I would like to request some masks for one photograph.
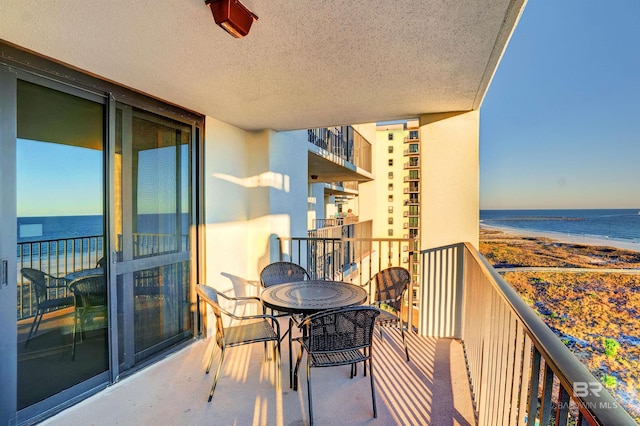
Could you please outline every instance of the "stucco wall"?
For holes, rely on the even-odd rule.
[[[469,112],[425,115],[420,117],[421,161],[421,248],[426,249],[459,242],[469,242],[478,247],[479,231],[479,110]]]
[[[307,155],[304,132],[247,132],[207,116],[205,127],[205,263],[206,283],[222,290],[229,290],[233,288],[234,281],[224,277],[220,273],[229,274],[240,279],[257,280],[261,269],[277,257],[276,236],[306,236],[307,178]],[[235,281],[236,293],[240,290]]]

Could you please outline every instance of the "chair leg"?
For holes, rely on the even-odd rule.
[[[293,383],[294,375],[292,372],[292,335],[293,319],[291,316],[289,319],[288,333],[289,353],[289,372],[290,384],[290,388],[293,388]],[[298,360],[298,364],[301,356],[301,354],[299,354]],[[297,367],[296,365],[296,369],[297,371]]]
[[[371,354],[369,353],[370,357],[369,358],[369,365],[370,375],[371,387],[372,397],[373,413],[373,417],[377,419],[377,411],[375,394],[374,379]]]
[[[74,321],[72,335],[72,360],[75,360],[76,344],[77,322],[78,324],[79,315],[77,311],[74,314]]]
[[[38,310],[37,311],[29,331],[28,337],[25,343],[24,347],[26,348],[29,342],[32,337],[36,333],[43,315],[42,311]]]
[[[298,371],[302,356],[302,352],[303,350],[302,346],[301,346],[298,353],[297,360],[294,372],[293,379],[293,383],[292,387],[294,391],[297,391],[298,383]]]
[[[309,357],[307,357],[307,380],[308,396],[309,418],[310,426],[313,426],[313,421],[312,400],[312,396],[311,385],[310,372],[311,370]]]
[[[211,390],[209,395],[208,402],[211,402],[217,383],[222,364],[223,364],[225,352],[224,348],[222,348],[221,353],[221,358],[217,367],[214,379]]]
[[[276,382],[276,390],[279,391],[281,390],[281,351],[280,342],[278,341],[276,342],[275,351],[276,352],[275,356]]]
[[[407,362],[410,361],[409,356],[408,349],[405,337],[404,326],[401,319],[399,322],[398,321],[400,327],[402,339],[406,356],[406,360]]]
[[[209,373],[215,354],[217,345],[215,342],[211,342],[213,343],[213,346],[211,354],[208,365],[206,370],[206,374],[210,374]]]

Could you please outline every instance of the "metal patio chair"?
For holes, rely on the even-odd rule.
[[[66,290],[68,282],[63,278],[57,278],[40,270],[26,267],[21,269],[22,276],[32,283],[35,294],[36,312],[25,344],[25,348],[33,336],[37,333],[44,314],[50,312],[70,307],[74,305],[74,300],[73,296],[69,295]],[[60,298],[59,294],[62,291],[65,295]]]
[[[310,276],[306,269],[299,265],[291,262],[283,261],[277,261],[265,266],[260,273],[260,283],[265,288],[279,284],[301,281],[310,280]],[[293,325],[299,323],[300,317],[284,312],[278,312],[271,309],[271,314],[278,317],[289,317],[289,323],[287,329],[282,337],[282,339],[288,336],[289,340],[289,364],[292,365],[292,333]],[[292,378],[290,373],[290,383]]]
[[[383,336],[382,327],[391,325],[395,325],[399,327],[401,332],[402,340],[407,361],[410,360],[405,336],[404,323],[402,319],[402,306],[404,298],[404,294],[409,286],[411,278],[409,271],[401,267],[389,267],[379,272],[370,280],[365,285],[370,284],[375,281],[376,287],[372,304],[380,308],[381,312],[375,323],[379,326],[381,340]]]
[[[221,368],[224,361],[226,348],[260,342],[275,342],[276,389],[279,391],[281,387],[280,372],[280,333],[279,324],[275,316],[263,314],[259,315],[237,316],[220,307],[218,300],[218,295],[232,301],[247,301],[252,300],[260,303],[260,299],[256,297],[243,297],[233,298],[218,292],[211,287],[198,284],[196,288],[197,293],[201,300],[211,307],[216,319],[216,329],[215,342],[221,350],[221,357],[217,367],[213,383],[209,395],[208,402],[212,400]],[[241,321],[239,325],[224,327],[222,313],[230,318]],[[216,350],[214,346],[205,374],[209,373]]]
[[[263,268],[260,274],[260,280],[263,287],[269,287],[278,284],[307,280],[311,279],[308,273],[303,267],[291,262],[279,261],[270,264]]]
[[[354,365],[361,361],[365,363],[365,376],[366,374],[366,363],[368,359],[371,388],[373,411],[373,418],[377,417],[371,347],[374,323],[380,312],[375,306],[353,306],[344,308],[323,311],[306,317],[299,325],[303,333],[302,337],[296,339],[300,344],[294,375],[293,389],[297,391],[298,383],[298,371],[304,350],[307,352],[307,381],[309,416],[310,425],[313,425],[311,377],[310,373],[311,368],[322,367],[330,367],[344,365],[352,365],[351,376],[354,376]]]

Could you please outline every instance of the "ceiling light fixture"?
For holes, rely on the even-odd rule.
[[[238,0],[206,0],[205,2],[211,9],[216,24],[236,38],[241,38],[245,36],[249,33],[253,21],[259,19],[256,15],[250,11]]]

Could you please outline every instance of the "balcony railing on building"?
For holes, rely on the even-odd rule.
[[[371,152],[371,144],[358,132],[351,126],[339,126],[341,127],[321,128],[308,129],[308,141],[346,161],[347,161],[368,172],[372,172]]]
[[[419,196],[415,194],[411,194],[409,198],[404,200],[404,204],[405,206],[412,205],[418,205],[419,203]]]
[[[404,163],[404,169],[410,169],[419,168],[420,166],[418,157],[411,157],[409,162]]]
[[[317,230],[317,229],[333,227],[346,225],[353,224],[357,223],[359,220],[358,216],[344,216],[346,217],[328,218],[313,219],[313,229]]]
[[[359,183],[356,181],[344,181],[346,182],[342,182],[342,184],[343,188],[358,191],[359,187]]]

